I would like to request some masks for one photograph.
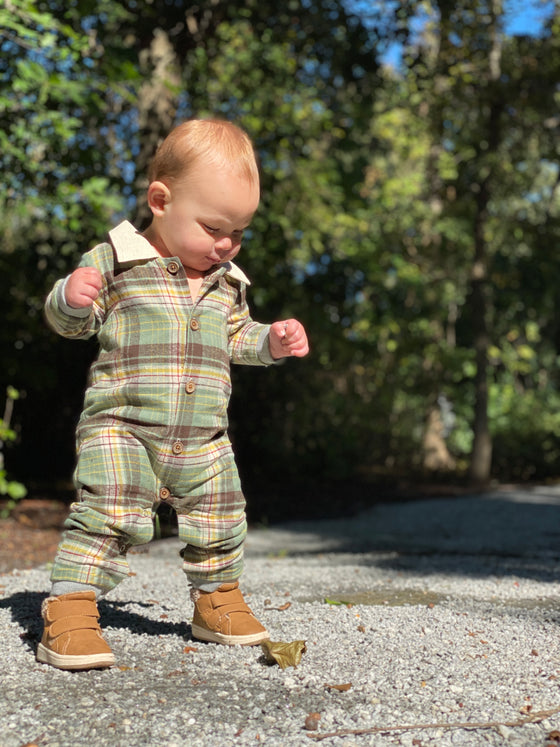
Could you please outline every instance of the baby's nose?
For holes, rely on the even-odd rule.
[[[230,236],[224,236],[215,242],[215,249],[222,251],[229,251],[232,247],[232,241]]]

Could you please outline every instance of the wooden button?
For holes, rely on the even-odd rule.
[[[192,318],[190,324],[191,329],[195,331],[199,329],[200,327],[199,320]]]
[[[172,448],[172,452],[177,455],[182,453],[184,448],[182,442],[180,441],[176,441],[175,443],[174,441]]]
[[[166,487],[162,487],[160,490],[159,494],[160,500],[165,501],[169,499],[171,495],[170,491]]]
[[[185,386],[185,390],[188,394],[192,394],[195,391],[196,387],[195,383],[192,381],[188,381]]]
[[[179,265],[176,261],[172,261],[167,264],[167,269],[168,273],[172,275],[176,275],[178,273],[179,269]]]

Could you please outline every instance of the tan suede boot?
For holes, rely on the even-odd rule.
[[[78,592],[45,599],[42,606],[42,613],[44,621],[44,632],[37,651],[37,660],[65,670],[79,670],[110,667],[115,661],[114,655],[102,636],[98,621],[99,615],[94,592]]]
[[[270,638],[268,632],[257,620],[246,603],[240,590],[238,582],[221,585],[215,592],[206,592],[195,589],[191,589],[191,598],[195,606],[192,627],[192,636],[200,640],[230,645],[254,645]]]

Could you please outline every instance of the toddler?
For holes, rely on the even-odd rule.
[[[86,253],[77,269],[53,287],[44,308],[49,326],[65,337],[79,339],[97,335],[100,353],[91,368],[84,406],[77,429],[76,501],[72,505],[53,566],[51,595],[43,603],[44,632],[36,654],[39,661],[65,670],[111,667],[115,657],[101,633],[96,599],[128,576],[127,549],[152,539],[154,513],[159,501],[169,504],[177,512],[179,537],[185,545],[181,553],[194,604],[193,638],[229,645],[254,645],[268,638],[268,633],[250,611],[239,588],[246,531],[245,503],[227,430],[227,408],[231,389],[230,362],[266,366],[283,357],[307,355],[308,343],[304,328],[295,318],[265,325],[251,320],[246,299],[247,277],[233,261],[259,202],[259,176],[253,146],[245,132],[227,121],[189,120],[172,131],[158,149],[150,168],[147,198],[153,221],[143,234],[125,221],[109,232],[109,239]]]

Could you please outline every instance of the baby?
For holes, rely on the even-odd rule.
[[[154,513],[160,501],[170,505],[177,512],[179,537],[185,545],[181,553],[195,608],[191,632],[196,639],[230,645],[254,645],[270,637],[247,605],[239,588],[246,531],[245,502],[227,430],[227,408],[231,390],[230,362],[265,366],[285,357],[308,354],[307,336],[301,323],[292,318],[267,325],[252,321],[245,296],[249,281],[233,260],[240,251],[242,237],[260,202],[259,174],[252,143],[244,131],[222,120],[189,120],[172,131],[160,146],[151,165],[147,198],[153,221],[142,235],[126,220],[109,233],[109,239],[84,255],[79,267],[64,280],[58,280],[46,301],[45,312],[50,327],[65,337],[81,339],[97,335],[100,353],[93,364],[77,431],[76,501],[72,506],[53,566],[51,596],[43,602],[44,633],[37,652],[38,660],[62,669],[86,669],[112,666],[115,657],[101,633],[96,599],[128,576],[127,549],[152,539]]]

